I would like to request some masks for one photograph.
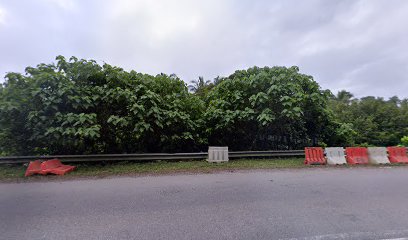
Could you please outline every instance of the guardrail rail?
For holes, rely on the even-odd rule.
[[[155,153],[133,154],[104,154],[82,155],[56,155],[34,156],[16,156],[0,157],[0,164],[21,163],[27,163],[31,161],[39,159],[44,160],[56,158],[60,159],[63,162],[87,162],[110,161],[136,161],[140,162],[145,161],[155,161],[159,160],[170,161],[197,160],[202,160],[208,157],[208,152],[200,152],[198,153]],[[282,150],[278,151],[235,151],[229,152],[229,159],[256,158],[263,158],[286,157],[301,157],[305,155],[304,150]]]

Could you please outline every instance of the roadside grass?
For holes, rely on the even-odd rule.
[[[74,171],[63,176],[48,175],[44,176],[37,175],[28,177],[24,177],[26,166],[19,164],[0,165],[0,182],[16,182],[36,180],[61,180],[66,179],[119,176],[146,175],[172,174],[183,173],[209,173],[221,171],[227,171],[251,169],[268,169],[291,168],[312,168],[321,167],[348,168],[381,167],[408,166],[407,164],[377,165],[363,165],[353,166],[349,165],[335,166],[312,166],[304,165],[304,158],[276,158],[272,159],[249,159],[231,160],[226,163],[209,163],[203,160],[179,161],[129,162],[124,161],[120,162],[84,163],[72,163],[76,168]]]
[[[26,166],[19,164],[0,165],[0,181],[16,180],[43,179],[48,178],[55,179],[59,179],[81,177],[103,177],[121,175],[157,174],[186,173],[209,173],[217,171],[228,170],[253,169],[289,168],[297,168],[306,167],[303,163],[303,158],[280,158],[278,159],[249,159],[231,160],[226,163],[209,163],[203,160],[197,161],[185,161],[171,162],[165,161],[143,162],[114,162],[92,163],[72,163],[76,168],[74,171],[64,176],[54,176],[50,175],[44,176],[38,176],[24,177]]]

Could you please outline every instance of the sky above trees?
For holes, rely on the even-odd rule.
[[[271,1],[264,0],[254,1],[193,1],[187,0],[175,1],[163,0],[151,1],[131,0],[91,1],[69,0],[28,0],[14,1],[0,0],[0,82],[9,71],[23,72],[26,66],[54,60],[56,55],[74,56],[96,60],[150,74],[174,73],[187,82],[202,76],[206,79],[227,75],[237,69],[243,69],[253,66],[299,66],[301,72],[312,75],[322,87],[336,92],[342,88],[352,92],[358,97],[369,95],[388,97],[395,95],[407,98],[408,82],[406,75],[408,68],[408,33],[405,29],[408,21],[408,0],[361,0],[327,1],[323,0],[293,1],[289,0]]]

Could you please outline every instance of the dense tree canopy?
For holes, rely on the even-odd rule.
[[[41,153],[100,153],[174,151],[189,151],[193,150],[202,143],[198,131],[202,123],[201,116],[204,106],[202,101],[197,97],[189,93],[183,81],[174,76],[169,76],[161,74],[154,77],[149,75],[133,72],[127,72],[122,69],[105,64],[101,67],[94,61],[79,60],[72,58],[68,62],[62,57],[58,57],[56,65],[40,65],[36,68],[27,68],[25,75],[12,73],[8,74],[0,95],[0,101],[1,147],[3,152],[18,154]]]
[[[0,155],[46,154],[128,153],[139,152],[185,152],[203,150],[209,145],[226,145],[235,150],[293,149],[314,145],[394,145],[408,142],[404,136],[408,136],[408,100],[395,97],[388,100],[372,97],[357,99],[349,92],[343,91],[334,96],[327,90],[322,90],[312,77],[300,73],[298,67],[256,67],[238,71],[225,78],[217,77],[212,83],[201,77],[190,86],[190,93],[187,85],[175,75],[160,74],[155,76],[125,70],[106,64],[101,66],[94,61],[58,56],[55,64],[40,64],[36,67],[27,67],[25,74],[9,73],[0,87]]]
[[[276,149],[297,148],[311,144],[323,135],[325,125],[330,124],[329,113],[327,109],[327,97],[325,92],[321,91],[318,85],[311,77],[300,73],[297,67],[287,68],[283,67],[261,68],[255,67],[247,70],[237,71],[217,85],[208,95],[206,100],[207,110],[204,115],[208,128],[209,140],[211,144],[226,145],[235,150]]]
[[[354,98],[352,94],[345,91],[341,91],[335,96],[333,96],[330,102],[330,107],[335,114],[337,119],[341,122],[348,125],[355,133],[349,144],[353,144],[379,146],[390,146],[399,144],[404,136],[408,136],[408,99],[401,100],[397,97],[393,97],[388,100],[378,97],[364,97],[360,99]]]

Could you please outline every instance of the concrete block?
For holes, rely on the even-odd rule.
[[[207,161],[209,162],[213,162],[217,163],[222,162],[227,162],[229,161],[228,152],[228,147],[218,147],[210,146],[208,150],[208,157]]]

